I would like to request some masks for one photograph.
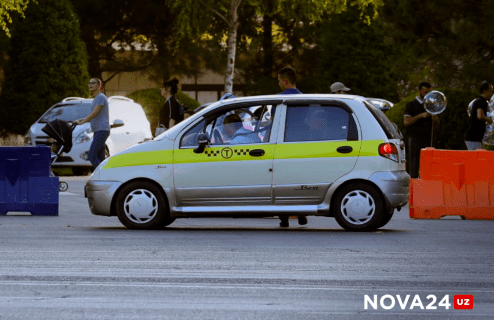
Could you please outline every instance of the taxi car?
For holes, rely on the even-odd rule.
[[[176,218],[203,217],[326,216],[335,218],[343,229],[357,231],[380,228],[389,222],[395,210],[407,204],[410,177],[405,170],[405,146],[401,135],[383,113],[363,97],[347,95],[298,94],[243,97],[215,102],[152,140],[138,144],[108,158],[99,165],[86,183],[85,190],[91,212],[96,215],[117,216],[122,224],[131,229],[155,229],[170,225]]]

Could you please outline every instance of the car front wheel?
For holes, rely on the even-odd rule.
[[[122,224],[131,229],[159,229],[172,223],[174,219],[170,218],[168,212],[169,212],[166,199],[160,189],[152,183],[144,181],[140,181],[124,186],[117,196],[115,203],[117,216]]]
[[[378,192],[372,187],[366,184],[360,183],[354,183],[344,187],[337,195],[334,203],[335,217],[339,225],[346,230],[353,231],[365,231],[378,228],[384,217],[384,209],[383,202]]]

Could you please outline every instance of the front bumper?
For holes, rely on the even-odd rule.
[[[112,200],[115,194],[118,189],[123,183],[119,181],[108,181],[88,180],[85,187],[85,197],[87,197],[90,210],[92,214],[96,215],[111,216],[111,206]]]
[[[410,176],[406,171],[391,171],[387,172],[376,172],[370,176],[369,180],[376,184],[381,190],[385,198],[387,205],[391,208],[403,207],[408,203],[408,199]]]

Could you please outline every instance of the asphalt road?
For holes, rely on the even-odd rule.
[[[408,217],[408,208],[396,213],[385,229],[366,233],[344,232],[332,218],[310,217],[308,225],[298,226],[297,220],[290,220],[291,228],[279,229],[277,219],[180,219],[162,231],[135,231],[124,228],[115,217],[109,218],[91,215],[83,193],[84,177],[63,177],[69,184],[69,191],[60,194],[59,217],[46,217],[23,215],[0,216],[0,319],[306,319],[492,319],[494,314],[494,221],[472,221],[455,218],[436,220],[413,220]],[[454,307],[455,295],[473,295],[473,310],[458,310]],[[378,305],[374,308],[368,301],[365,309],[365,294]],[[451,304],[447,310],[444,305],[445,300]]]

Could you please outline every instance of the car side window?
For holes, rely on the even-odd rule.
[[[180,147],[196,147],[198,146],[197,139],[198,135],[203,132],[205,120],[202,120],[197,124],[190,129],[183,135],[181,140]]]
[[[262,140],[259,134],[259,116],[254,113],[254,107],[243,107],[228,111],[218,117],[217,118],[212,132],[211,141],[211,145],[236,145],[245,144],[262,143]]]
[[[350,113],[342,108],[335,106],[288,106],[285,128],[285,142],[310,141],[345,140],[355,140],[356,125],[354,120]]]
[[[210,141],[210,145],[235,145],[261,143],[268,142],[271,133],[272,121],[274,114],[275,106],[269,105],[256,105],[237,108],[224,111],[214,116],[207,125],[204,131],[204,120],[197,124],[183,135],[180,146],[183,147],[197,147],[197,137],[199,133],[206,133]]]

